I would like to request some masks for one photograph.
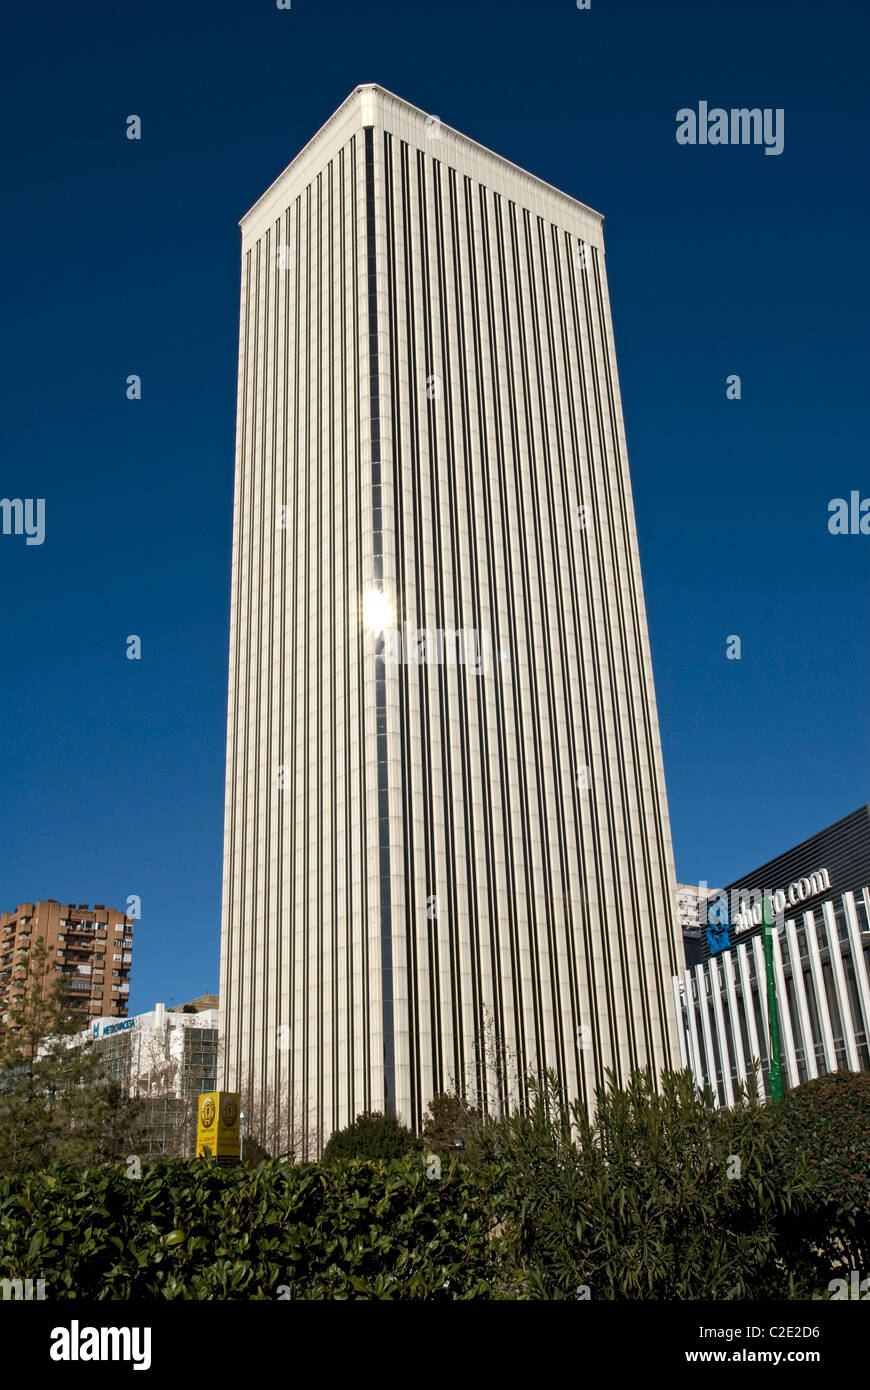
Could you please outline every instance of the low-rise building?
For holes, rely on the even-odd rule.
[[[144,1101],[144,1152],[181,1156],[192,1153],[195,1128],[195,1102],[200,1093],[217,1089],[218,1041],[217,996],[203,996],[198,1000],[169,1009],[159,1002],[152,1011],[121,1020],[112,1016],[93,1020],[80,1039],[90,1038],[101,1056],[107,1073],[123,1087],[130,1097]],[[202,1007],[204,998],[209,1001],[209,1007]]]
[[[733,1102],[737,1083],[747,1079],[753,1061],[759,1061],[759,1090],[769,1092],[770,1040],[762,901],[767,901],[777,1007],[783,1084],[789,1087],[833,1070],[870,1071],[870,805],[865,805],[709,897],[700,926],[684,931],[687,969],[673,981],[682,1062],[691,1067],[699,1084],[709,1084],[722,1105]]]

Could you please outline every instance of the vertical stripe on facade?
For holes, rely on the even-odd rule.
[[[381,633],[376,642],[375,668],[377,761],[377,784],[381,962],[384,1089],[384,1107],[387,1114],[395,1113],[396,1101],[395,1078],[395,1026],[393,962],[389,761],[387,721],[387,696],[384,637]],[[372,551],[375,588],[384,593],[383,495],[381,439],[377,256],[377,228],[375,196],[374,131],[368,126],[365,130],[366,209],[369,347],[369,417],[371,436]],[[395,330],[390,317],[390,339]]]

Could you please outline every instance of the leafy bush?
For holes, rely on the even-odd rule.
[[[439,1093],[430,1100],[428,1106],[429,1114],[424,1118],[422,1138],[428,1151],[441,1155],[467,1153],[471,1150],[487,1125],[483,1113],[461,1097],[451,1093]]]
[[[832,1268],[860,1270],[863,1277],[870,1276],[870,1075],[836,1071],[789,1090],[773,1110],[779,1165],[787,1169],[801,1162],[808,1167],[814,1220],[808,1226],[798,1225],[791,1231],[793,1247],[788,1257],[793,1265],[802,1264],[818,1283],[826,1285]]]
[[[484,1142],[484,1151],[506,1165],[513,1195],[505,1231],[508,1257],[514,1261],[516,1294],[551,1299],[744,1299],[797,1297],[794,1279],[779,1258],[784,1224],[808,1205],[808,1187],[800,1165],[779,1166],[771,1111],[749,1098],[733,1110],[715,1112],[709,1096],[698,1095],[690,1073],[663,1073],[658,1094],[649,1072],[637,1072],[622,1090],[611,1081],[599,1092],[595,1121],[590,1121],[583,1105],[565,1103],[553,1078],[534,1090],[529,1113],[506,1120]]]
[[[491,1297],[497,1272],[498,1242],[490,1237],[500,1200],[497,1189],[477,1176],[474,1183],[456,1163],[444,1163],[440,1180],[428,1178],[421,1159],[386,1163],[348,1162],[334,1168],[266,1162],[257,1167],[222,1168],[206,1160],[146,1164],[139,1180],[126,1177],[124,1169],[80,1170],[60,1167],[0,1181],[0,1276],[45,1279],[47,1298],[140,1299],[462,1299]]]
[[[350,1158],[383,1159],[399,1158],[422,1150],[421,1141],[410,1129],[404,1126],[393,1116],[375,1112],[363,1112],[350,1124],[343,1129],[334,1132],[327,1144],[323,1156],[324,1162]]]

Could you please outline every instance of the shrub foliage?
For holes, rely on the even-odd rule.
[[[355,1160],[333,1167],[265,1162],[256,1167],[221,1168],[206,1160],[158,1162],[144,1166],[140,1180],[126,1177],[124,1168],[79,1171],[61,1167],[0,1181],[0,1275],[45,1279],[47,1298],[140,1299],[465,1299],[491,1296],[496,1275],[496,1243],[489,1239],[500,1198],[491,1185],[446,1162],[439,1180],[429,1179],[421,1159],[377,1163]]]
[[[461,1159],[403,1150],[415,1136],[372,1115],[336,1136],[322,1165],[273,1161],[222,1168],[204,1160],[143,1162],[140,1177],[128,1176],[124,1162],[83,1167],[63,1162],[0,1176],[0,1278],[44,1279],[48,1298],[153,1299],[774,1299],[826,1297],[830,1279],[852,1268],[870,1274],[870,1078],[838,1075],[801,1087],[776,1105],[758,1104],[752,1088],[732,1110],[717,1111],[686,1074],[663,1074],[656,1089],[648,1072],[638,1072],[622,1088],[610,1080],[599,1094],[594,1120],[581,1105],[565,1103],[552,1076],[534,1090],[528,1112],[478,1129]],[[369,1143],[400,1146],[401,1157],[345,1157],[339,1150]],[[455,1108],[443,1108],[440,1136],[446,1146],[456,1126]]]
[[[802,1268],[807,1281],[827,1280],[828,1270],[839,1265],[842,1272],[853,1268],[870,1277],[870,1075],[841,1072],[824,1075],[786,1093],[773,1112],[779,1165],[788,1171],[799,1161],[806,1165],[810,1185],[812,1222],[795,1222],[789,1262]]]
[[[350,1124],[343,1129],[333,1133],[324,1150],[324,1161],[328,1163],[334,1160],[355,1158],[376,1159],[386,1159],[399,1158],[421,1150],[421,1142],[412,1130],[404,1126],[393,1115],[385,1115],[379,1112],[363,1112]]]
[[[580,1103],[566,1104],[552,1076],[533,1090],[530,1110],[498,1127],[483,1148],[508,1171],[513,1196],[505,1233],[515,1268],[516,1287],[538,1298],[647,1299],[675,1300],[787,1298],[799,1296],[793,1273],[780,1260],[787,1233],[809,1209],[810,1191],[801,1155],[788,1164],[779,1163],[774,1111],[747,1096],[741,1105],[726,1111],[713,1110],[710,1096],[698,1095],[690,1073],[664,1073],[657,1092],[649,1072],[637,1072],[623,1089],[610,1081],[599,1094],[594,1122]]]

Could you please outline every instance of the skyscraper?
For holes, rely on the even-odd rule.
[[[221,1000],[226,1085],[287,1108],[288,1122],[327,1134],[365,1109],[390,1110],[417,1126],[434,1092],[461,1088],[498,1112],[527,1077],[552,1066],[573,1094],[589,1099],[608,1065],[624,1078],[631,1065],[677,1061],[670,979],[682,968],[676,929],[673,859],[599,214],[375,85],[358,87],[243,218],[240,350],[232,585]]]

